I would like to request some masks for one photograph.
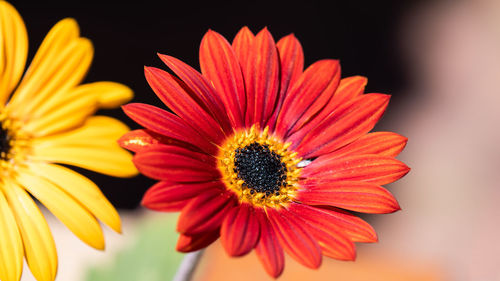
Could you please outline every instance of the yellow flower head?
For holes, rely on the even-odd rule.
[[[24,256],[35,278],[42,281],[54,281],[57,269],[57,256],[54,242],[47,223],[30,194],[43,204],[78,237],[90,246],[99,249],[104,249],[104,238],[98,219],[117,232],[121,231],[119,215],[95,184],[85,177],[56,163],[71,165],[118,177],[129,177],[137,173],[131,161],[131,155],[119,147],[116,140],[130,129],[118,120],[103,116],[91,116],[99,108],[112,108],[132,99],[132,91],[124,85],[111,82],[98,82],[80,85],[92,61],[94,47],[88,39],[80,37],[77,23],[72,19],[65,19],[56,24],[46,36],[29,67],[23,76],[28,48],[27,33],[22,19],[16,10],[8,2],[0,1],[0,237],[0,281],[20,280]]]

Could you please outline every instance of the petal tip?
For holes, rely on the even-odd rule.
[[[411,170],[411,168],[405,164],[403,163],[402,162],[403,166],[402,173],[401,177],[403,177],[408,174]]]
[[[144,72],[146,76],[151,73],[153,67],[149,66],[144,66]]]
[[[391,95],[387,94],[381,94],[383,93],[380,94],[378,95],[388,103],[391,97]]]
[[[76,40],[80,41],[78,42],[85,51],[92,52],[94,51],[94,49],[92,41],[88,38],[81,37]]]
[[[126,144],[129,140],[129,138],[125,135],[122,136],[117,140],[116,141],[119,146],[123,148],[127,149],[127,145]]]
[[[100,251],[104,251],[105,249],[105,243],[103,242],[101,243],[97,243],[94,245],[92,245],[93,248]]]
[[[156,53],[159,58],[163,60],[165,59],[169,59],[173,57],[170,57],[172,56],[166,55],[158,52]]]
[[[140,202],[140,205],[146,208],[151,209],[152,209],[151,206],[152,205],[151,196],[148,196],[148,193],[149,189],[144,195]]]
[[[398,201],[394,199],[393,205],[391,206],[391,210],[392,209],[390,213],[394,213],[398,211],[402,210],[401,205],[400,207],[399,202],[396,202]]]
[[[244,25],[246,26],[244,26],[238,31],[241,32],[251,32],[251,31],[248,26]]]
[[[122,233],[123,235],[123,230],[121,226],[121,223],[120,225],[115,228],[115,227],[112,228],[115,232],[121,235]]]
[[[120,107],[124,113],[128,113],[127,112],[130,108],[131,103],[126,104],[120,106]]]
[[[366,86],[368,82],[368,78],[367,77],[358,75],[359,76],[353,76],[355,77],[361,81],[363,82],[361,83],[364,88]]]
[[[394,212],[396,212],[402,210],[402,208],[400,204],[399,203],[396,198],[393,197],[393,204]]]
[[[76,20],[77,19],[75,19],[71,17],[67,17],[59,21],[60,24],[62,24],[66,25],[71,28],[79,30],[79,26]],[[2,2],[4,2],[3,0]]]

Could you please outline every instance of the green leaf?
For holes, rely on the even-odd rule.
[[[166,215],[161,218],[156,217],[148,219],[138,226],[139,230],[138,236],[131,247],[123,250],[116,255],[112,264],[101,265],[90,268],[87,272],[85,281],[135,281],[139,280],[158,281],[171,280],[173,277],[182,259],[183,255],[174,250],[178,235],[175,231],[175,227],[177,216],[171,215]]]

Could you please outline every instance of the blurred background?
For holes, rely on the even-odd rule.
[[[500,3],[496,0],[432,1],[417,0],[345,1],[304,1],[300,3],[268,1],[241,1],[230,3],[178,1],[142,1],[132,2],[88,1],[11,1],[24,18],[30,39],[30,59],[52,25],[64,17],[73,17],[79,22],[82,35],[91,39],[95,48],[95,59],[86,81],[112,80],[126,84],[136,92],[134,101],[160,105],[143,76],[143,65],[166,68],[156,56],[156,52],[173,55],[198,69],[198,49],[202,36],[210,27],[230,40],[242,26],[247,25],[255,33],[267,26],[276,40],[292,32],[303,43],[306,65],[323,58],[341,59],[342,76],[361,75],[368,77],[367,91],[391,94],[392,98],[386,114],[375,129],[397,132],[409,138],[408,146],[398,158],[413,168],[409,175],[388,187],[398,200],[403,210],[389,215],[363,215],[378,231],[380,243],[359,245],[357,262],[339,262],[326,258],[318,271],[306,269],[287,257],[285,271],[280,280],[332,280],[336,281],[393,280],[468,280],[491,281],[500,280],[500,242],[500,210],[497,203],[499,199],[500,133],[498,129],[500,96]],[[107,251],[99,252],[87,247],[50,215],[46,215],[53,230],[60,260],[58,280],[86,281],[137,280],[151,281],[170,280],[183,255],[176,253],[175,214],[152,213],[139,206],[141,196],[154,182],[142,176],[131,179],[117,179],[79,170],[97,183],[122,215],[124,234],[118,235],[106,230]],[[243,258],[228,258],[218,242],[209,247],[195,276],[195,280],[270,280],[253,253]],[[132,128],[139,128],[117,109],[99,112],[121,118]],[[25,270],[22,281],[34,280],[29,271]]]

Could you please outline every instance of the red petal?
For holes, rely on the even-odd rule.
[[[340,83],[336,91],[334,96],[330,102],[332,105],[330,112],[336,107],[351,100],[360,95],[363,94],[365,87],[367,83],[367,78],[360,76],[353,76],[351,77],[343,78]]]
[[[123,135],[118,141],[119,145],[122,147],[132,151],[137,152],[154,144],[158,144],[160,142],[151,136],[146,130],[140,129],[136,130],[130,131]]]
[[[324,108],[319,111],[311,120],[300,129],[301,133],[296,139],[300,139],[311,130],[321,123],[326,119],[332,114],[338,114],[338,112],[342,112],[347,108],[354,102],[355,98],[363,93],[366,83],[366,79],[363,77],[357,76],[342,79],[332,98],[326,103]]]
[[[394,212],[400,209],[399,205],[391,193],[382,187],[372,183],[364,182],[356,182],[329,180],[319,180],[317,181],[309,181],[301,186],[304,188],[298,193],[298,200],[304,204],[315,205],[329,205],[358,212],[371,213],[389,213]]]
[[[176,247],[176,250],[184,253],[196,251],[202,249],[206,247],[215,241],[219,238],[219,229],[209,232],[192,235],[180,234]]]
[[[199,183],[187,183],[181,184],[163,181],[157,183],[147,190],[142,199],[142,205],[148,208],[160,211],[170,211],[171,205],[177,202],[184,202],[183,206],[187,203],[186,201],[193,198],[206,191],[213,190],[224,190],[224,186],[220,181]]]
[[[318,114],[320,114],[329,103],[333,96],[339,84],[340,78],[340,66],[338,61],[334,61],[337,63],[338,70],[335,75],[335,76],[327,87],[323,91],[320,96],[318,96],[307,110],[291,129],[289,131],[286,136],[288,136],[299,130],[309,123],[314,122],[318,120],[324,120],[322,119],[318,119]]]
[[[282,137],[288,134],[294,128],[298,129],[323,107],[333,94],[340,80],[340,67],[338,61],[334,60],[322,60],[316,62],[306,69],[304,73],[302,74],[286,96],[280,113],[276,123],[276,131],[278,135]]]
[[[234,127],[239,128],[244,125],[244,112],[246,108],[246,96],[244,86],[244,81],[239,62],[231,46],[223,36],[211,30],[209,30],[205,35],[202,40],[200,48],[200,63],[202,74],[210,80],[215,88],[221,96],[223,102]]]
[[[164,145],[155,145],[135,155],[133,161],[140,172],[149,177],[160,180],[165,180],[173,182],[201,182],[215,180],[221,177],[220,173],[216,167],[215,158],[211,156],[186,149],[181,147]]]
[[[239,207],[234,208],[230,211],[228,213],[221,226],[221,241],[227,253],[231,256],[241,256],[246,254],[255,247],[259,237],[260,232],[259,223],[254,210],[249,204],[242,203]]]
[[[223,191],[206,191],[193,199],[185,206],[180,214],[177,225],[177,231],[181,233],[191,235],[211,231],[220,227],[222,222],[230,210],[234,207],[235,203],[232,197]]]
[[[162,212],[178,212],[182,210],[189,202],[191,200],[186,200],[171,202],[160,202],[153,205],[147,206],[142,203],[144,206],[152,210]]]
[[[293,34],[291,34],[280,39],[276,45],[279,54],[280,64],[280,89],[275,108],[272,116],[267,124],[270,126],[271,131],[274,130],[277,117],[281,109],[284,100],[287,93],[292,86],[298,79],[303,72],[304,62],[304,56],[301,44],[300,43]]]
[[[306,158],[316,157],[335,150],[355,140],[370,131],[381,117],[385,110],[389,101],[390,96],[381,94],[367,94],[360,97],[350,106],[342,110],[338,110],[313,129],[307,132],[303,128],[286,140],[294,144],[301,143],[295,148],[293,144],[291,148],[298,152],[301,157]]]
[[[119,145],[127,149],[132,151],[137,152],[144,150],[153,145],[161,144],[177,146],[186,148],[190,150],[201,152],[200,148],[182,141],[178,140],[159,134],[147,129],[140,129],[128,132],[121,137],[118,141]]]
[[[162,100],[165,105],[199,132],[208,139],[215,143],[220,143],[225,137],[222,129],[220,126],[208,112],[208,109],[202,105],[203,103],[195,94],[186,92],[186,86],[180,81],[170,74],[160,69],[152,67],[145,67],[145,75],[149,84],[158,97]]]
[[[233,51],[234,49],[235,54],[239,61],[242,70],[246,69],[249,57],[251,53],[251,49],[252,43],[255,37],[248,27],[244,26],[237,34],[234,39],[232,45]]]
[[[291,217],[291,213],[287,212],[286,213],[282,210],[278,211],[274,209],[270,208],[266,210],[273,228],[280,243],[288,254],[297,261],[306,266],[312,268],[318,268],[321,264],[322,257],[321,254],[321,250],[315,238],[303,226],[304,222],[297,216]]]
[[[232,133],[232,128],[225,110],[224,105],[219,95],[211,85],[210,82],[197,71],[183,62],[173,57],[165,55],[159,54],[161,60],[191,89],[201,101],[201,103],[205,106],[207,111],[214,117],[226,133]]]
[[[370,154],[377,154],[381,156],[396,157],[404,148],[408,140],[407,138],[392,132],[373,132],[375,133],[370,133],[363,136],[348,145],[331,153],[338,157],[338,158],[351,155]]]
[[[309,206],[301,204],[292,203],[289,207],[291,213],[300,218],[304,221],[304,227],[308,226],[307,229],[317,240],[322,249],[323,254],[332,258],[343,260],[354,260],[356,256],[356,252],[354,243],[349,238],[346,232],[333,221],[329,220],[330,216],[327,214],[324,215],[313,208]]]
[[[214,144],[209,142],[201,136],[181,119],[180,117],[161,109],[150,105],[138,103],[132,103],[122,106],[122,108],[129,117],[139,124],[154,132],[170,138],[182,141],[193,145],[208,153],[215,155],[219,149]]]
[[[323,181],[363,181],[372,183],[378,185],[388,184],[397,180],[409,172],[409,167],[395,158],[376,155],[355,155],[338,159],[330,154],[319,157],[301,171],[301,177],[305,178],[308,180],[314,180],[320,183]]]
[[[278,55],[275,43],[272,36],[265,27],[261,32],[259,32],[253,41],[250,54],[248,58],[248,62],[247,67],[243,70],[247,96],[246,119],[247,126],[257,123],[263,127],[272,113],[274,109],[277,97],[279,84],[279,64]]]
[[[310,207],[315,210],[314,211],[322,213],[323,218],[327,218],[331,223],[333,223],[342,229],[349,237],[353,242],[359,242],[370,243],[377,242],[378,238],[376,233],[372,226],[360,218],[344,210],[329,206],[319,206],[315,208]]]
[[[284,267],[284,254],[283,249],[276,237],[276,235],[268,219],[264,213],[261,209],[256,209],[258,215],[258,219],[260,223],[260,239],[255,248],[257,256],[268,274],[275,278],[276,278],[282,274]]]

